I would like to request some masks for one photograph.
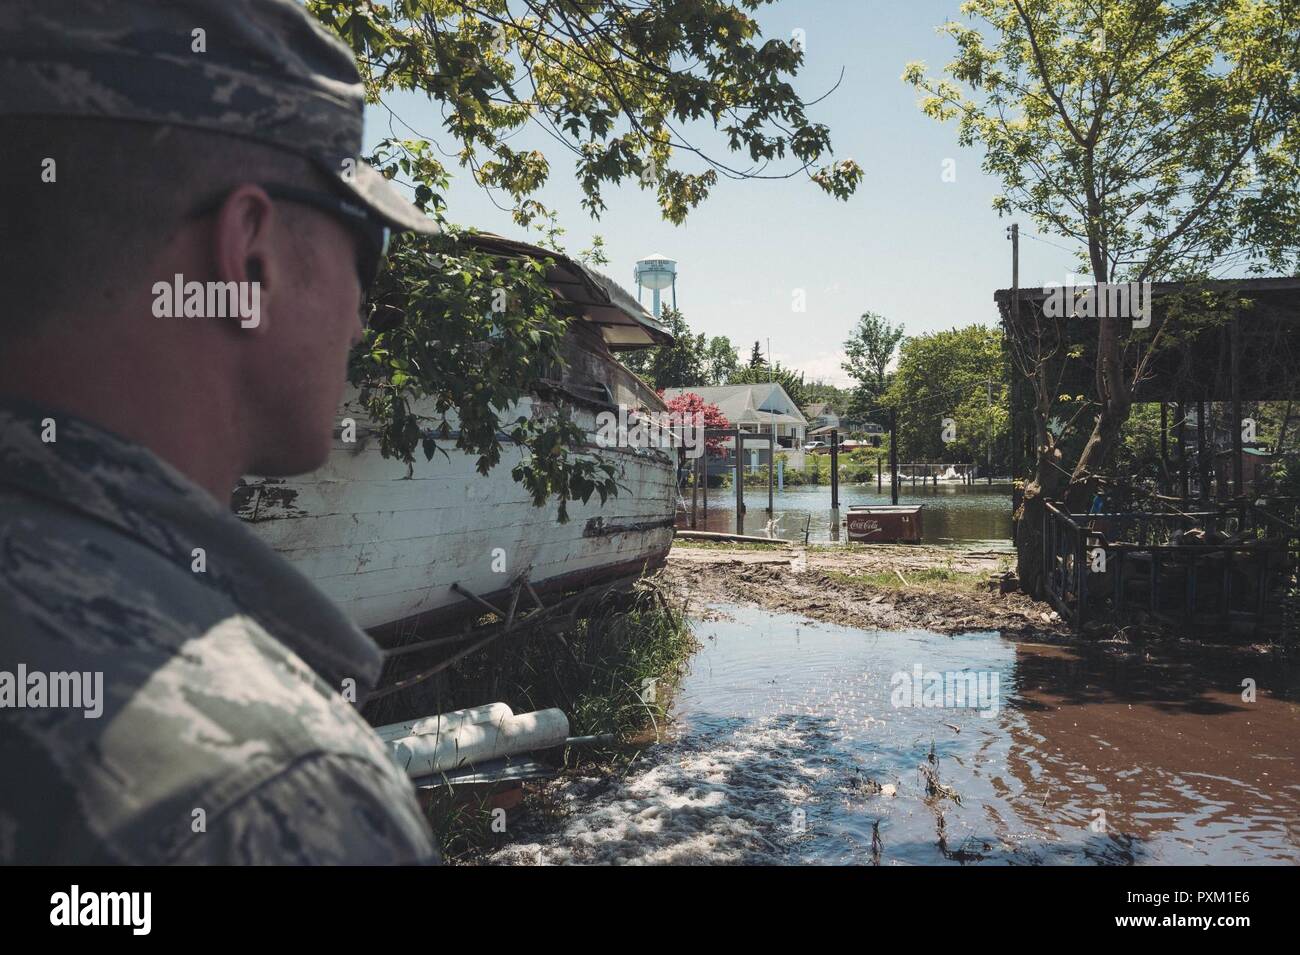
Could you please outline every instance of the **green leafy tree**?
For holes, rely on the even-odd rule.
[[[511,396],[528,394],[544,370],[555,367],[566,320],[540,292],[539,270],[494,264],[470,252],[447,220],[448,156],[513,212],[517,224],[541,228],[553,248],[561,231],[537,196],[551,175],[553,156],[517,143],[513,132],[530,122],[544,128],[558,155],[570,160],[588,212],[599,217],[608,188],[631,182],[655,194],[664,218],[678,224],[709,195],[719,178],[807,178],[831,195],[846,199],[861,181],[862,171],[852,160],[832,160],[829,128],[812,120],[792,81],[804,62],[800,48],[784,39],[763,39],[751,12],[767,0],[736,5],[727,0],[582,0],[573,2],[485,0],[307,0],[307,9],[353,50],[371,103],[388,109],[393,94],[422,93],[442,116],[438,129],[413,130],[391,109],[393,134],[380,141],[370,159],[385,175],[410,184],[416,203],[443,222],[452,237],[444,241],[405,237],[398,246],[381,295],[383,312],[367,335],[351,368],[369,413],[382,430],[383,449],[409,464],[420,447],[430,457],[443,440],[479,457],[480,470],[498,461],[496,417],[507,410]],[[538,497],[609,486],[582,452],[563,406],[550,417],[509,425],[530,453],[514,475]],[[487,319],[461,314],[490,302],[491,289],[509,285],[508,308]],[[684,135],[711,128],[719,140],[717,150]],[[455,350],[455,359],[432,360],[429,347]],[[458,422],[454,439],[443,425],[448,413]]]
[[[941,78],[928,77],[923,63],[909,64],[902,78],[922,92],[921,107],[933,119],[957,121],[960,144],[983,147],[985,171],[1002,181],[998,212],[1027,214],[1037,229],[1076,243],[1080,268],[1097,281],[1195,278],[1223,268],[1295,269],[1300,208],[1300,9],[1297,0],[1106,0],[970,0],[961,8],[975,23],[948,22],[942,29],[956,41],[957,54]],[[1169,324],[1136,331],[1123,316],[1080,319],[1095,322],[1095,394],[1083,415],[1056,408],[1049,365],[1059,355],[1041,349],[1037,329],[1010,331],[1012,360],[1034,391],[1037,466],[1025,490],[1025,507],[1017,534],[1022,582],[1040,593],[1042,498],[1066,499],[1074,508],[1087,504],[1099,470],[1109,460],[1141,379]],[[1065,421],[1066,430],[1049,428],[1051,421]]]
[[[544,282],[544,261],[527,259],[503,263],[467,245],[461,232],[452,230],[399,245],[373,296],[374,309],[367,331],[367,347],[353,351],[349,377],[360,386],[360,400],[373,420],[387,423],[379,429],[380,451],[411,466],[418,451],[430,460],[441,446],[451,445],[478,454],[477,469],[485,475],[500,462],[502,445],[497,435],[503,428],[515,444],[530,448],[532,459],[516,465],[511,474],[527,488],[536,506],[556,497],[561,520],[567,519],[567,500],[586,500],[598,492],[602,501],[617,491],[612,467],[589,456],[565,456],[564,449],[581,445],[584,436],[562,404],[549,420],[523,417],[503,421],[506,412],[526,396],[547,368],[559,367],[565,325],[554,321],[552,293]],[[455,400],[459,393],[473,395],[473,400]]]
[[[900,460],[919,462],[986,462],[992,438],[994,466],[1005,466],[1009,426],[1000,331],[973,324],[968,327],[910,337],[902,341],[896,373],[880,402],[897,413]]]
[[[674,343],[626,354],[624,364],[657,389],[703,385],[707,383],[706,343],[704,334],[693,334],[683,314],[676,309],[667,306],[661,310],[660,321],[674,336]]]
[[[732,374],[739,369],[737,350],[726,336],[714,336],[709,341],[705,353],[706,377],[708,385],[723,385]]]
[[[852,335],[844,344],[846,360],[841,367],[859,382],[848,412],[854,417],[867,418],[877,415],[880,401],[889,384],[888,367],[904,335],[903,325],[894,326],[885,318],[877,313],[867,312],[861,315]]]
[[[841,415],[845,414],[849,406],[853,393],[851,389],[842,388],[820,379],[806,384],[805,391],[809,402],[827,402]]]

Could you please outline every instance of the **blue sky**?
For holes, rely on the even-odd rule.
[[[939,124],[920,113],[915,91],[900,80],[905,62],[922,59],[934,73],[953,57],[953,43],[934,28],[957,13],[958,0],[784,0],[758,13],[765,35],[788,38],[797,27],[806,33],[805,65],[795,84],[806,100],[822,95],[845,70],[840,88],[810,110],[812,118],[830,125],[836,158],[852,157],[864,167],[866,178],[848,202],[835,201],[801,175],[788,180],[720,180],[710,197],[679,227],[661,220],[652,193],[631,184],[606,193],[607,210],[597,222],[583,210],[570,159],[544,134],[525,128],[513,140],[543,150],[551,164],[551,179],[538,198],[558,213],[570,253],[587,247],[594,233],[604,237],[610,262],[604,269],[633,292],[632,271],[635,260],[658,251],[678,261],[678,304],[694,331],[728,336],[746,357],[755,340],[770,341],[774,358],[809,375],[843,384],[842,344],[863,310],[880,312],[912,334],[996,320],[992,291],[1010,285],[1010,245],[1004,234],[1010,219],[997,217],[990,205],[998,184],[980,171],[980,153],[957,148],[955,124]],[[460,170],[447,196],[451,221],[520,238],[529,238]],[[1025,286],[1064,281],[1071,270],[1071,256],[1061,249],[1025,237],[1021,244],[1021,282]],[[450,152],[450,138],[437,139],[438,115],[423,97],[403,96],[389,102],[402,119]],[[387,112],[372,108],[368,114],[367,136],[372,142],[387,130]],[[704,129],[691,139],[726,162],[725,145]],[[942,181],[944,159],[956,160],[956,182]],[[795,289],[805,290],[806,313],[792,311]],[[1034,230],[1021,219],[1022,236]]]

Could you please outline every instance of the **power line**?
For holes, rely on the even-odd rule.
[[[991,377],[977,381],[973,384],[943,392],[932,393],[914,400],[890,406],[900,411],[927,402],[963,393],[973,388],[984,388],[992,383]]]
[[[1078,253],[1078,249],[1070,249],[1028,232],[1019,233],[1024,237],[1037,241],[1073,255]]]

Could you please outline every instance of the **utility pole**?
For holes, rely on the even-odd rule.
[[[777,445],[777,439],[775,417],[775,411],[772,410],[771,439],[769,443],[768,492],[768,506],[767,511],[770,521],[773,516],[774,505],[773,496],[773,473],[776,466],[775,456]],[[770,341],[770,336],[767,340],[767,352],[769,371],[769,384],[773,382],[774,375],[771,356]]]
[[[898,472],[897,449],[897,412],[895,408],[890,408],[890,439],[889,454],[891,478],[891,505],[898,505]]]
[[[1013,293],[1012,304],[1012,319],[1018,319],[1019,305],[1018,290],[1019,290],[1018,273],[1019,243],[1019,231],[1018,224],[1014,223],[1008,228],[1008,236],[1012,244],[1012,289]]]
[[[992,395],[992,380],[990,377],[987,382],[988,392],[988,416],[987,441],[986,457],[987,485],[991,486],[992,469],[991,465],[992,455],[993,432],[992,411],[993,400]]]
[[[1013,370],[1011,377],[1010,407],[1011,451],[1010,457],[1011,475],[1013,482],[1019,475],[1020,469],[1021,439],[1018,424],[1018,377]],[[1008,237],[1012,245],[1012,279],[1011,326],[1008,334],[1015,335],[1019,333],[1019,285],[1018,270],[1019,248],[1019,231],[1017,223],[1013,223],[1008,230]]]

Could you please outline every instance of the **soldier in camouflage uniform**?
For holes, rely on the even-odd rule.
[[[16,152],[0,159],[0,276],[6,284],[0,322],[0,863],[424,863],[437,858],[411,786],[355,709],[380,673],[380,650],[342,612],[231,515],[228,494],[241,472],[288,473],[319,464],[328,445],[348,347],[361,334],[356,309],[368,275],[351,276],[349,242],[363,270],[373,269],[389,230],[433,231],[433,224],[359,160],[363,97],[351,55],[292,0],[16,0],[0,19],[0,138]],[[125,181],[98,186],[105,210],[80,202],[88,217],[114,215],[83,267],[76,266],[77,222],[52,222],[42,206],[92,173],[53,147],[59,178],[41,182],[40,140],[23,154],[21,138],[44,121],[72,142],[91,124],[105,131],[103,153],[144,135],[141,163],[166,179],[171,144],[206,135],[190,158],[202,169],[206,152],[234,164],[219,183]],[[215,318],[161,319],[147,313],[152,279],[170,281],[180,262],[200,279],[262,281],[266,317],[258,329]],[[17,674],[101,674],[97,715],[17,685]],[[238,166],[251,150],[267,151],[313,168],[299,182],[250,182]],[[165,216],[148,257],[116,250],[112,222]],[[52,229],[68,230],[69,263],[51,263]],[[314,264],[305,282],[292,279],[299,242]],[[238,386],[222,387],[224,370],[241,376]],[[194,206],[193,215],[172,216],[181,201]]]

